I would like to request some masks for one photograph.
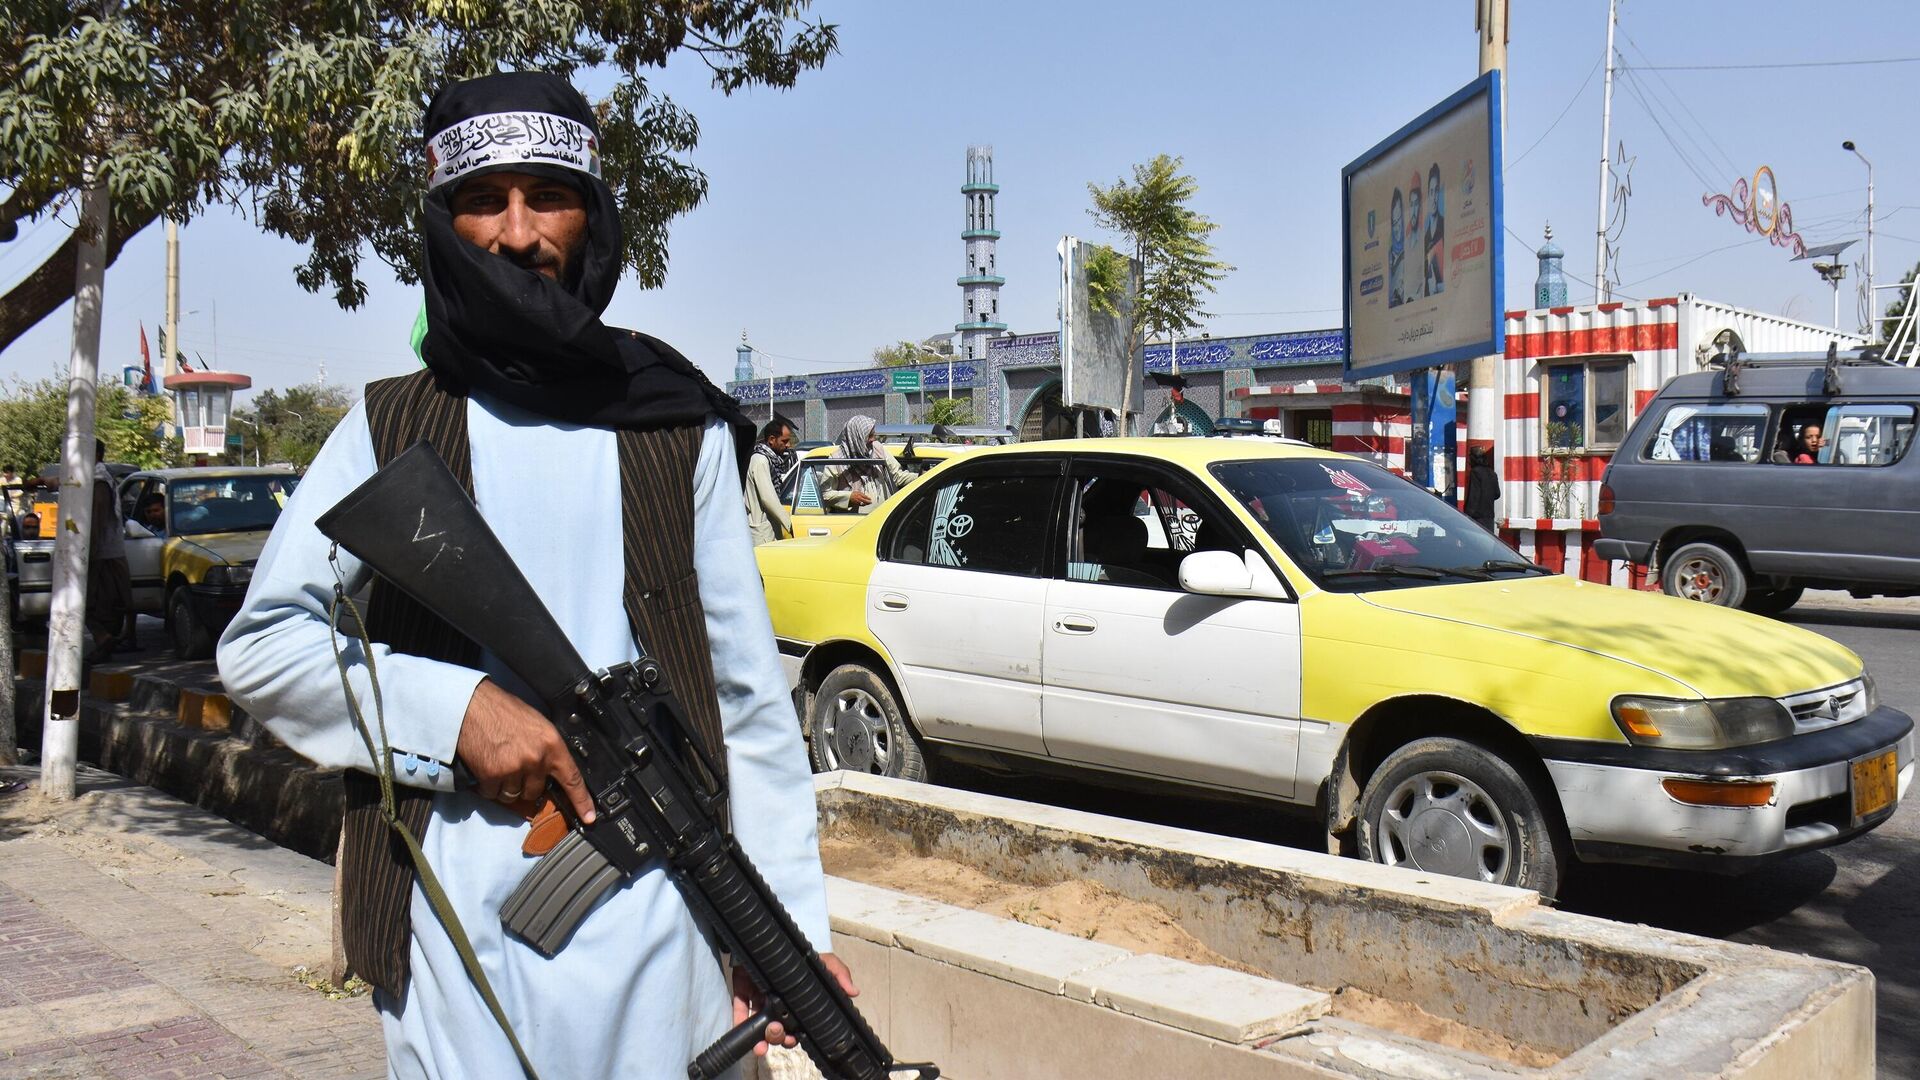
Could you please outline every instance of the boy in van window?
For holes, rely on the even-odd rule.
[[[1794,464],[1814,464],[1818,462],[1818,456],[1823,443],[1823,434],[1821,426],[1817,424],[1806,424],[1800,429],[1799,444],[1793,458]]]

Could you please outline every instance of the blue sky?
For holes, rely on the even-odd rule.
[[[1055,244],[1061,235],[1099,236],[1086,214],[1088,181],[1110,182],[1158,152],[1180,155],[1200,186],[1196,207],[1219,223],[1218,253],[1235,267],[1211,302],[1215,335],[1338,325],[1340,167],[1477,74],[1471,2],[1168,3],[1145,0],[935,3],[817,0],[814,13],[841,26],[841,53],[790,91],[718,95],[695,64],[675,66],[654,83],[699,116],[703,137],[693,159],[712,179],[709,201],[674,225],[669,283],[652,293],[624,283],[607,318],[672,340],[717,379],[729,379],[742,329],[781,374],[863,365],[874,346],[949,330],[961,313],[961,181],[969,142],[995,146],[1004,318],[1020,332],[1055,326]],[[1618,293],[1643,298],[1682,292],[1826,323],[1831,295],[1810,268],[1704,208],[1701,197],[1768,163],[1807,243],[1862,236],[1866,169],[1839,144],[1852,138],[1876,164],[1879,276],[1891,282],[1920,258],[1920,161],[1910,97],[1920,64],[1639,72],[1616,79],[1613,133],[1635,160]],[[220,210],[183,229],[183,345],[266,388],[326,378],[357,385],[413,366],[406,342],[419,298],[373,263],[368,304],[349,313],[293,284],[299,250]],[[1542,225],[1551,220],[1572,276],[1592,277],[1605,0],[1513,0],[1508,86],[1506,221],[1527,246],[1507,239],[1507,306],[1527,306]],[[1747,65],[1920,56],[1920,23],[1902,3],[1624,2],[1616,46],[1629,65]],[[107,277],[102,367],[137,359],[137,321],[152,334],[164,307],[164,234],[155,226],[129,244]],[[64,307],[0,355],[0,378],[64,373],[72,314]],[[0,247],[0,289],[12,285],[60,238],[49,226]],[[1590,300],[1591,286],[1573,282],[1572,299]]]

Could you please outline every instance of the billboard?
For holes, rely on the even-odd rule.
[[[1504,353],[1501,87],[1498,72],[1489,72],[1464,87],[1342,169],[1345,378],[1353,380]]]
[[[1107,314],[1093,308],[1084,269],[1096,246],[1066,235],[1057,247],[1060,261],[1060,349],[1062,373],[1062,404],[1069,408],[1091,408],[1121,413],[1131,360],[1132,409],[1138,411],[1144,398],[1144,363],[1141,356],[1128,357],[1127,346],[1131,325],[1131,298],[1141,270],[1138,261],[1128,259],[1130,279],[1122,285],[1116,313]]]

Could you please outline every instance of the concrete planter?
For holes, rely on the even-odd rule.
[[[861,846],[876,866],[919,859],[974,868],[987,877],[1042,888],[1074,880],[1161,910],[1220,960],[1209,965],[1150,955],[941,902],[838,877],[828,880],[835,944],[863,984],[860,1005],[902,1060],[935,1060],[954,1078],[1298,1077],[1437,1078],[1872,1077],[1874,989],[1871,973],[1857,967],[1553,911],[1532,892],[1422,875],[1325,855],[928,786],[844,773],[817,777],[823,845]]]

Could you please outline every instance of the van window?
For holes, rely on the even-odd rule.
[[[1885,466],[1901,460],[1912,445],[1915,432],[1915,408],[1908,405],[1850,404],[1834,406],[1829,410],[1824,428],[1826,443],[1820,455],[1820,464],[1863,466]]]
[[[1758,404],[1714,405],[1675,403],[1662,416],[1654,438],[1644,452],[1644,459],[1652,461],[1753,463],[1760,460],[1769,414],[1768,407]]]

